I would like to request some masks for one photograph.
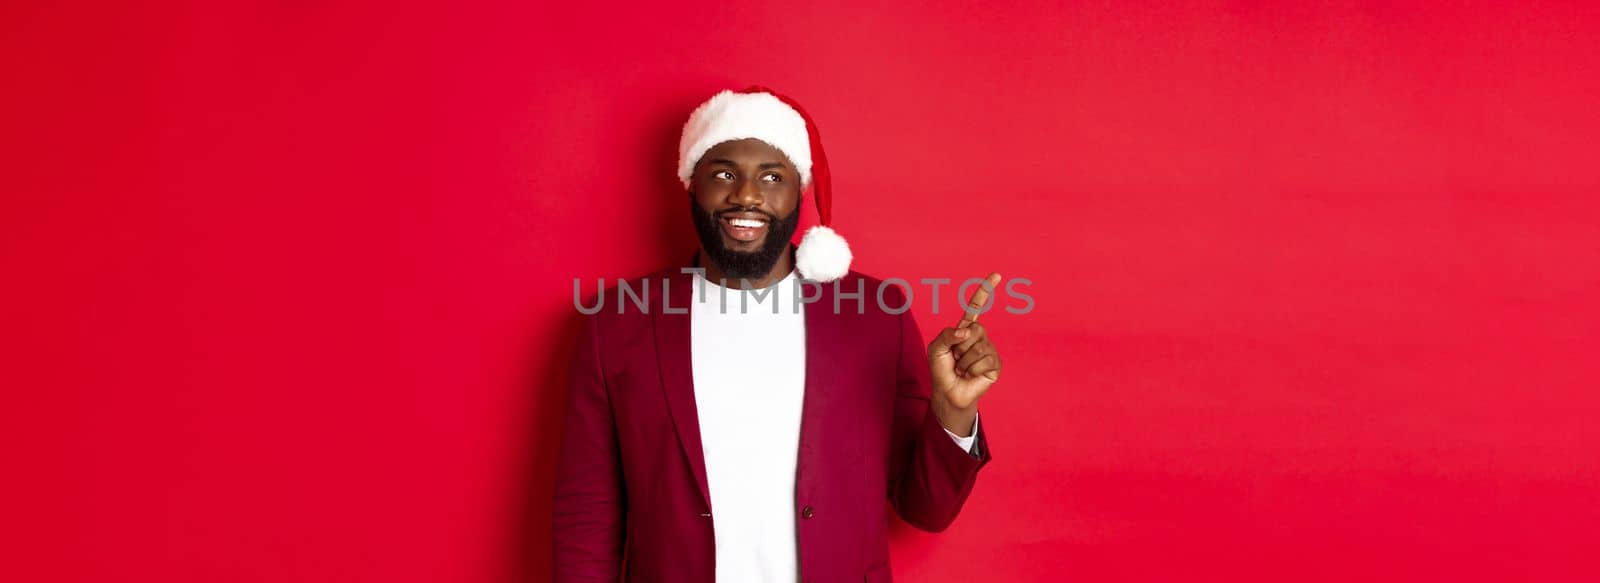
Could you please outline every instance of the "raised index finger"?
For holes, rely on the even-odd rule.
[[[990,302],[992,289],[996,289],[1001,280],[1001,274],[996,272],[991,274],[984,280],[984,284],[975,290],[970,300],[966,305],[964,310],[965,314],[956,327],[965,328],[977,319],[980,310]]]

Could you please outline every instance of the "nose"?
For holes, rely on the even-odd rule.
[[[764,197],[761,192],[759,184],[757,180],[742,180],[730,195],[729,202],[737,207],[751,208],[760,206],[764,201]]]

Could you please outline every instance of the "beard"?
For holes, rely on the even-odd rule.
[[[802,204],[797,203],[795,210],[788,217],[780,218],[761,210],[752,208],[730,208],[712,213],[700,207],[691,194],[688,198],[694,225],[702,246],[713,263],[729,278],[758,279],[768,275],[790,245],[790,241],[798,226],[798,220]],[[755,212],[765,215],[768,220],[768,232],[759,251],[746,252],[729,249],[724,243],[721,226],[721,214],[734,212]]]

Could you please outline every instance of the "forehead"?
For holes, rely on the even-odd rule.
[[[759,139],[748,138],[723,142],[709,149],[701,158],[701,164],[708,164],[718,160],[726,160],[740,166],[759,166],[765,164],[777,163],[792,169],[794,165],[782,151]]]

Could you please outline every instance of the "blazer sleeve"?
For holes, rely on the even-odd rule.
[[[914,318],[908,310],[900,315],[900,334],[889,496],[897,513],[912,526],[930,532],[941,532],[953,522],[974,486],[978,470],[992,459],[984,429],[989,423],[978,424],[974,447],[971,454],[952,440],[932,411],[930,404],[931,384],[927,361],[927,350]]]
[[[553,582],[617,581],[620,574],[625,533],[626,498],[616,428],[603,369],[596,320],[587,317],[579,334],[572,369],[553,500]]]

